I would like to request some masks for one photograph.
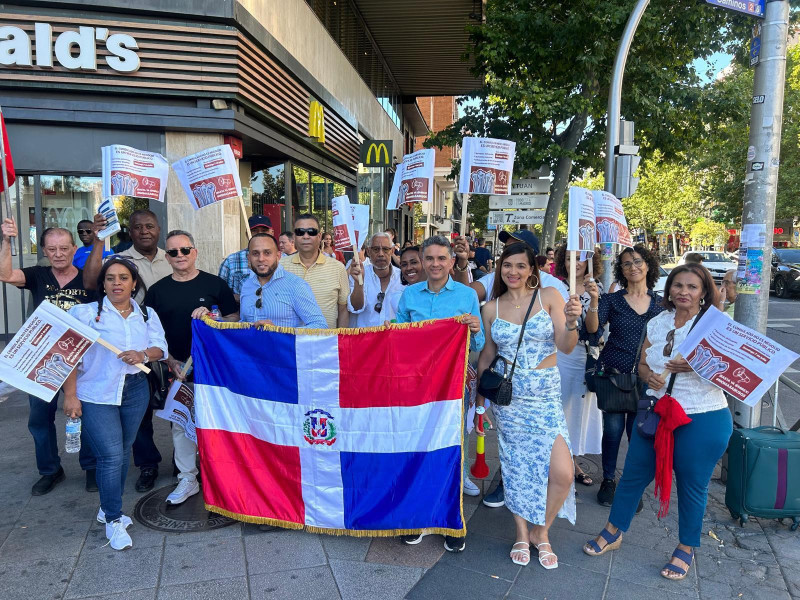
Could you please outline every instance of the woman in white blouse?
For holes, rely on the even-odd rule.
[[[98,276],[99,301],[76,306],[69,312],[75,318],[98,331],[101,338],[123,351],[117,356],[98,344],[91,347],[64,385],[64,413],[71,418],[82,417],[83,433],[97,459],[97,479],[101,506],[97,516],[98,522],[106,524],[106,535],[113,550],[122,550],[133,545],[127,529],[132,523],[130,518],[122,514],[122,498],[132,444],[149,403],[150,391],[147,377],[134,365],[160,360],[167,355],[167,346],[162,325],[156,313],[148,307],[146,317],[133,298],[143,285],[133,262],[127,257],[116,255],[105,262]]]
[[[670,420],[686,422],[674,429],[672,459],[677,488],[679,521],[679,543],[671,559],[660,572],[667,579],[684,579],[693,561],[693,547],[700,547],[700,537],[709,484],[714,468],[726,449],[732,430],[732,418],[723,391],[695,374],[685,359],[677,354],[677,349],[685,339],[702,308],[716,305],[718,293],[709,270],[698,264],[685,264],[672,270],[666,283],[665,311],[650,319],[639,365],[639,375],[648,384],[647,394],[657,399],[665,395],[670,374],[676,373],[671,394],[679,406],[672,404]],[[643,492],[656,475],[656,463],[668,464],[661,455],[657,458],[653,440],[642,437],[637,428],[632,436],[622,477],[618,486],[607,525],[599,535],[584,546],[584,553],[591,555],[600,555],[621,545],[622,532],[627,531]],[[666,503],[662,494],[662,511],[668,508],[668,495]],[[671,481],[672,473],[663,473]],[[711,358],[719,363],[722,357]]]

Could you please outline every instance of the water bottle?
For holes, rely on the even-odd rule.
[[[221,313],[218,306],[217,305],[213,305],[208,315],[209,317],[210,318],[216,321],[220,321],[221,319]]]
[[[78,453],[81,447],[81,418],[67,418],[66,423],[66,432],[65,449],[67,453]]]

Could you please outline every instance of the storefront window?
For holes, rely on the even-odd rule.
[[[285,195],[285,165],[282,163],[253,173],[251,179],[253,214],[263,214],[263,206],[270,204],[286,204]]]
[[[293,181],[292,188],[294,195],[292,202],[295,216],[304,213],[311,213],[317,218],[323,231],[332,232],[331,200],[335,197],[348,194],[348,186],[297,166],[292,166]]]
[[[361,204],[366,204],[370,205],[370,235],[384,230],[385,222],[385,196],[383,192],[385,184],[385,169],[374,167],[361,167],[357,176],[358,196],[358,202]]]

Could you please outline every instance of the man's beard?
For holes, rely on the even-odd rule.
[[[257,271],[255,271],[258,277],[265,278],[269,278],[276,270],[278,265],[274,265],[276,266],[268,267],[266,273],[262,273],[256,270]]]

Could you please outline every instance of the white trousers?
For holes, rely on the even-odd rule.
[[[172,436],[175,462],[180,472],[177,478],[182,479],[188,478],[195,479],[198,473],[196,463],[197,445],[185,435],[184,428],[176,423],[172,423]]]

